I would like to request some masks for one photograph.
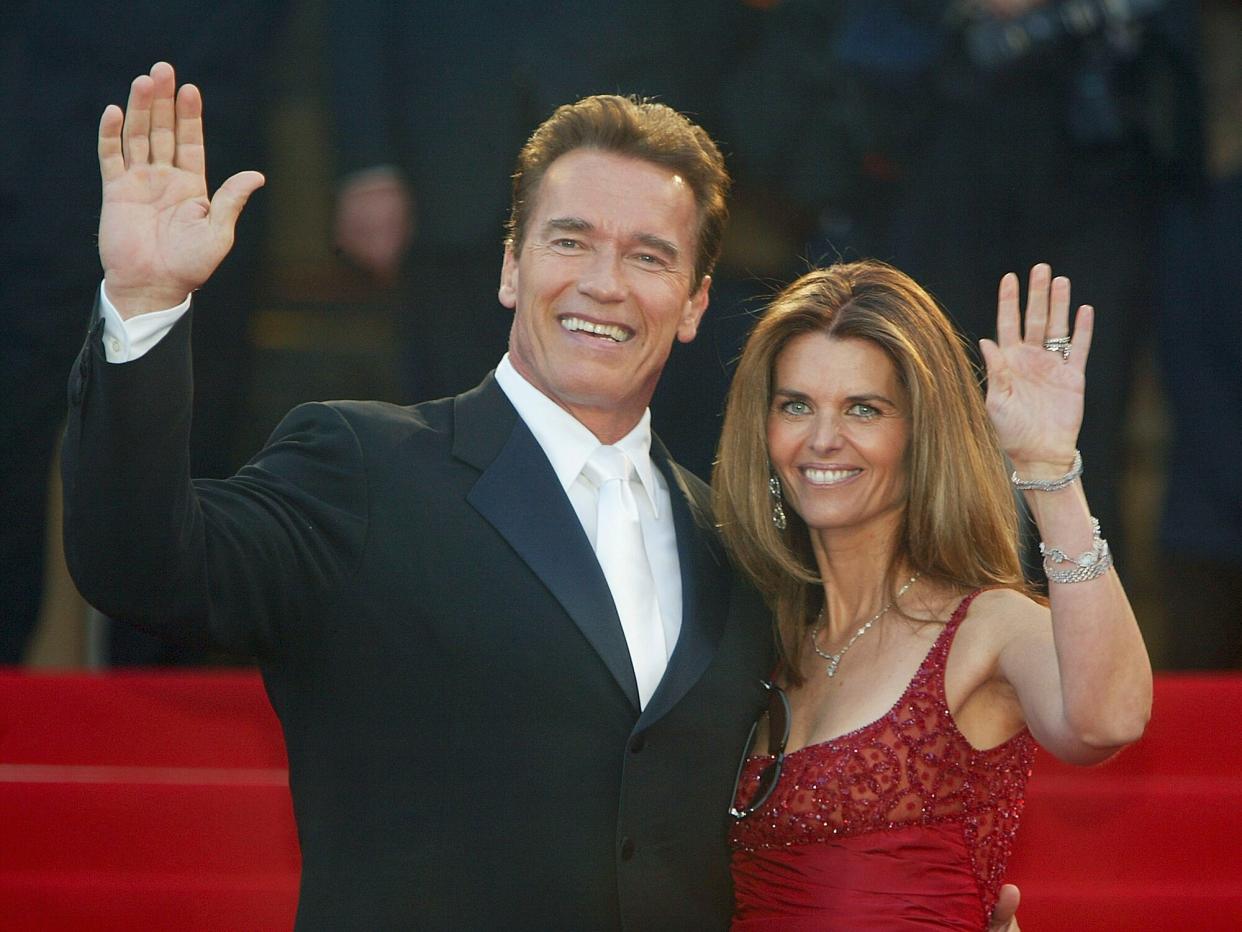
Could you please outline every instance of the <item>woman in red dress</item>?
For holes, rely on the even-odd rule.
[[[1037,742],[1064,761],[1096,764],[1141,735],[1151,709],[1151,669],[1139,629],[1078,480],[1083,465],[1076,448],[1094,312],[1081,306],[1070,331],[1070,284],[1043,264],[1032,269],[1024,321],[1015,274],[1000,283],[997,340],[980,343],[989,378],[986,403],[960,340],[936,303],[909,277],[879,262],[856,262],[810,272],[779,295],[748,341],[733,383],[714,481],[717,517],[734,556],[773,606],[781,658],[768,705],[739,771],[731,835],[736,896],[735,930],[984,928],[997,900]],[[1031,593],[1021,572],[1015,487],[1021,490],[1039,531],[1048,599]]]

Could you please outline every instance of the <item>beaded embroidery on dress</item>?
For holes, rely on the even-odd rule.
[[[730,829],[736,896],[735,929],[796,928],[796,919],[835,928],[897,928],[900,921],[925,929],[930,919],[940,928],[984,928],[997,897],[1020,816],[1036,745],[1027,728],[993,749],[975,750],[955,726],[945,698],[944,673],[949,649],[976,591],[962,600],[896,704],[883,717],[846,735],[787,754],[779,783],[763,807]],[[748,802],[769,756],[747,761],[736,804]],[[869,915],[876,924],[860,924]]]

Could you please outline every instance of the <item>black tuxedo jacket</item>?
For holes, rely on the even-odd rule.
[[[730,910],[725,815],[741,744],[763,698],[758,681],[770,664],[769,621],[756,594],[734,578],[711,525],[705,487],[653,447],[672,494],[684,593],[683,628],[663,682],[641,714],[627,648],[604,578],[574,512],[538,444],[491,378],[462,396],[406,408],[365,401],[304,405],[289,413],[259,455],[230,480],[190,482],[186,449],[190,393],[189,315],[153,351],[130,364],[107,364],[94,331],[73,370],[64,458],[66,553],[85,598],[113,617],[257,656],[288,747],[291,788],[304,860],[298,929],[701,929],[725,926]]]

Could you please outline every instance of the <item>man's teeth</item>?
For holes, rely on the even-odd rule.
[[[858,469],[821,469],[806,467],[802,471],[806,478],[813,483],[826,484],[841,481],[862,471]]]
[[[561,318],[561,326],[570,331],[582,331],[609,338],[618,343],[625,342],[632,336],[619,325],[601,324],[574,317]]]

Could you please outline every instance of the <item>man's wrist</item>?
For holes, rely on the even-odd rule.
[[[127,320],[143,314],[168,310],[184,304],[189,296],[189,292],[183,288],[162,286],[147,286],[135,287],[119,284],[106,276],[104,282],[106,298],[122,319]]]
[[[99,292],[99,310],[104,323],[102,340],[105,357],[110,363],[125,363],[141,357],[158,343],[188,310],[190,303],[189,296],[174,306],[134,316],[127,320],[123,318],[111,299],[110,290],[105,281]]]

